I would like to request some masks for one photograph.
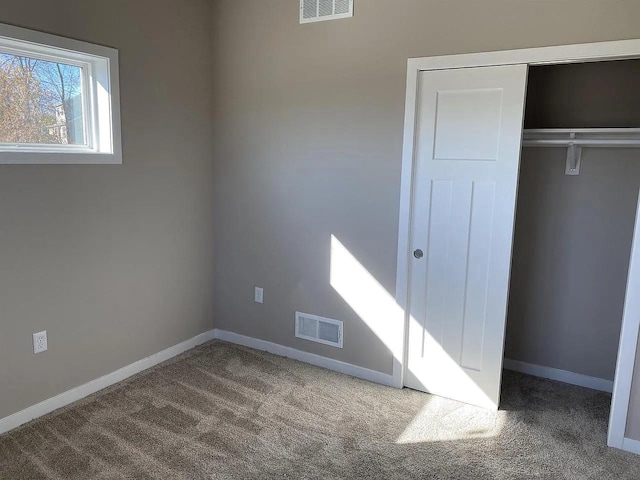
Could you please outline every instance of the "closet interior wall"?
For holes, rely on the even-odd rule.
[[[528,148],[523,148],[518,198],[506,338],[505,358],[531,364],[559,369],[608,380],[614,379],[629,260],[640,181],[640,148],[583,148],[580,175],[574,176],[564,175],[567,148]],[[533,67],[530,69],[524,129],[543,128],[577,128],[640,127],[640,95],[636,92],[640,73],[640,60]]]

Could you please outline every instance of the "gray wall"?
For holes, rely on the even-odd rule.
[[[205,0],[172,1],[168,0],[55,0],[2,0],[0,21],[114,47],[120,50],[123,166],[0,166],[0,418],[117,369],[212,328],[213,264],[212,180],[210,3]],[[46,329],[49,334],[49,352],[33,356],[30,334]]]
[[[640,97],[637,93],[638,83],[640,76],[640,60],[617,61],[541,66],[530,67],[527,88],[527,105],[525,119],[525,128],[584,128],[640,126]]]
[[[640,182],[640,153],[635,149],[584,149],[580,176],[565,176],[566,149],[525,148],[523,152],[520,178],[510,293],[505,356],[508,358],[611,380],[614,378],[630,254]]]
[[[354,19],[299,26],[297,22],[298,2],[291,0],[264,2],[220,0],[214,5],[214,49],[216,66],[227,73],[216,77],[215,97],[217,223],[216,326],[322,354],[390,373],[391,353],[329,285],[329,236],[334,233],[389,292],[395,291],[395,262],[406,67],[407,57],[625,38],[640,36],[640,5],[636,2],[532,2],[494,1],[480,5],[467,2],[411,1],[394,2],[393,14],[385,11],[386,0],[359,1]],[[293,311],[300,310],[345,320],[345,348],[337,351],[293,338]],[[253,285],[265,287],[265,305],[252,304]]]
[[[358,0],[354,19],[298,25],[298,0],[219,0],[214,3],[214,59],[217,71],[225,73],[214,77],[214,116],[216,164],[215,190],[216,226],[216,326],[390,373],[393,360],[388,349],[329,284],[330,234],[336,235],[389,293],[395,290],[397,230],[406,69],[406,59],[412,57],[633,38],[640,37],[640,3],[634,0],[612,2],[605,0],[492,0],[480,3],[460,0]],[[345,349],[337,350],[293,338],[293,317],[295,309],[345,320]],[[253,285],[265,287],[265,305],[253,304]]]

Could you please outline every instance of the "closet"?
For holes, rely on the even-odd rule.
[[[612,390],[619,344],[627,278],[640,181],[640,96],[638,88],[640,77],[640,60],[615,61],[529,67],[522,152],[520,168],[505,344],[505,368],[607,391]]]
[[[607,445],[640,453],[640,351],[637,340],[640,329],[640,215],[637,207],[640,188],[640,98],[637,87],[640,76],[640,40],[632,40],[409,59],[408,66],[398,237],[397,302],[404,310],[405,322],[391,342],[394,359],[393,377],[396,384],[493,410],[499,409],[503,369],[511,369],[606,391],[613,389]]]

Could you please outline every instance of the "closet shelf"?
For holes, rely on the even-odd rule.
[[[524,129],[522,143],[523,147],[567,147],[567,156],[565,174],[570,175],[579,175],[583,147],[594,148],[636,148],[640,147],[640,128],[591,128],[587,129]]]
[[[572,145],[579,147],[640,147],[640,128],[591,128],[587,129],[525,129],[523,133],[523,146],[528,147],[568,147]]]

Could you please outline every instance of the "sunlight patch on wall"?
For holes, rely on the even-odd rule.
[[[331,253],[330,284],[337,292],[376,335],[392,353],[395,359],[402,359],[403,329],[404,313],[394,298],[333,234],[331,240]]]
[[[392,353],[396,361],[402,360],[404,312],[395,299],[339,240],[332,234],[331,239],[330,284],[371,330]],[[482,388],[482,372],[467,371],[459,365],[416,319],[411,316],[411,330],[414,334],[410,335],[409,354],[413,356],[406,374],[412,376],[413,381],[407,384],[424,391],[456,400],[468,402],[491,410],[490,414],[494,414],[498,407]]]

